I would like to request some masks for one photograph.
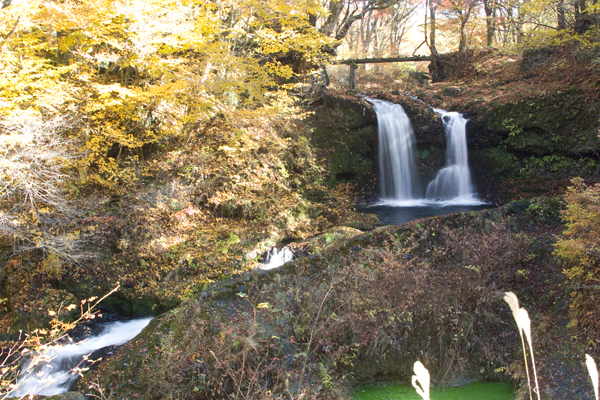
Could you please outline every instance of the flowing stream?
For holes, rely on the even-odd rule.
[[[83,359],[94,351],[105,347],[122,345],[135,337],[147,326],[151,318],[128,321],[107,323],[100,334],[88,338],[77,343],[52,346],[44,353],[39,355],[42,361],[34,367],[26,367],[18,380],[18,388],[10,393],[9,397],[20,397],[30,395],[39,395],[50,396],[66,392],[78,377],[77,372],[73,370],[81,363]]]
[[[284,264],[289,261],[292,261],[294,257],[292,250],[286,246],[279,250],[276,246],[274,246],[266,252],[264,260],[261,264],[260,269],[267,270],[273,269],[278,267]]]

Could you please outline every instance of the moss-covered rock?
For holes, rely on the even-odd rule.
[[[109,296],[100,303],[99,308],[106,311],[111,312],[130,317],[134,317],[160,314],[178,305],[181,301],[175,297],[151,295],[141,296],[134,289],[134,283],[127,281],[123,281],[119,290]],[[110,292],[114,287],[101,276],[90,276],[78,279],[68,278],[54,283],[57,287],[65,290],[73,294],[75,298],[84,299],[101,294]]]
[[[350,181],[359,183],[366,187],[372,187],[376,168],[374,161],[376,153],[376,116],[370,104],[361,97],[338,93],[334,95],[327,94],[313,105],[313,113],[308,122],[312,128],[312,138],[317,148],[321,149],[328,159],[328,168],[332,177],[337,181]]]
[[[546,155],[559,152],[564,154],[579,155],[589,154],[600,149],[600,141],[597,134],[598,118],[598,104],[576,89],[545,95],[543,91],[535,95],[508,102],[480,102],[467,104],[463,110],[470,116],[469,131],[474,145],[486,146],[490,145],[489,138],[499,135],[509,150],[536,155]]]

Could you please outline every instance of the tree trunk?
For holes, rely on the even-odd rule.
[[[523,29],[525,21],[525,13],[523,10],[523,6],[520,4],[518,7],[518,15],[516,28],[517,34],[517,40],[518,44],[523,42],[524,34]],[[527,3],[527,0],[524,0],[523,4]]]
[[[431,0],[429,0],[430,12],[430,47],[432,55],[437,56],[436,41],[436,17],[435,15],[436,7],[435,3]]]
[[[483,0],[484,7],[486,18],[487,40],[487,47],[493,46],[496,32],[496,5],[495,0]]]
[[[468,14],[464,14],[460,19],[460,32],[459,53],[462,55],[466,54],[467,46],[467,32],[466,27],[468,20]]]
[[[598,14],[594,13],[590,13],[587,9],[587,0],[580,0],[575,2],[575,22],[574,29],[576,33],[581,34],[586,32],[591,29],[593,25],[598,23]],[[596,2],[592,0],[592,4],[596,4]]]
[[[389,35],[390,45],[390,56],[393,57],[398,57],[399,55],[399,41],[397,41],[397,32],[398,28],[394,22],[392,22],[390,31]]]
[[[512,7],[509,6],[507,10],[508,20],[507,31],[506,33],[507,37],[506,41],[508,44],[510,39],[516,43],[516,41],[515,22],[513,16],[513,11]]]
[[[374,29],[373,31],[373,26],[371,18],[371,12],[369,12],[366,18],[361,19],[361,38],[363,49],[363,56],[368,57],[371,44],[373,37]]]
[[[565,30],[567,27],[566,19],[565,14],[564,0],[559,0],[557,7],[557,28],[560,30]]]
[[[339,19],[339,17],[345,5],[345,2],[341,0],[331,0],[329,6],[329,15],[324,25],[320,28],[320,32],[326,35],[326,36],[330,36],[334,31]]]

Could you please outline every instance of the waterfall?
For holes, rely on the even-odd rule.
[[[377,116],[378,123],[379,153],[380,191],[383,199],[402,201],[415,200],[420,194],[419,182],[415,174],[414,155],[416,148],[416,142],[410,120],[400,105],[376,99],[366,99],[372,103]]]
[[[25,366],[18,379],[16,389],[10,393],[7,397],[22,397],[30,395],[40,395],[49,396],[67,392],[70,386],[79,376],[75,368],[83,362],[82,367],[86,366],[83,358],[96,350],[110,346],[121,345],[132,339],[146,327],[151,318],[122,322],[117,322],[106,324],[101,334],[89,338],[77,343],[52,346],[43,354],[39,354],[37,358],[42,361],[38,364]]]
[[[435,179],[429,183],[427,188],[426,197],[433,200],[440,200],[465,201],[470,202],[474,201],[472,187],[470,171],[468,164],[468,158],[466,136],[466,125],[468,120],[463,117],[460,113],[434,109],[434,110],[441,115],[445,128],[447,141],[446,158],[445,167],[439,171]]]
[[[474,196],[470,170],[468,164],[468,157],[466,135],[466,125],[468,121],[460,113],[434,109],[441,117],[445,128],[447,145],[445,166],[437,174],[427,187],[425,199],[421,197],[421,189],[414,161],[414,155],[416,151],[416,141],[410,121],[404,110],[400,105],[381,100],[366,98],[372,104],[377,116],[379,145],[379,174],[381,203],[403,207],[418,206],[472,205],[484,204]]]

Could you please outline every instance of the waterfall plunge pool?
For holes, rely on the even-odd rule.
[[[450,201],[446,202],[424,201],[400,202],[383,200],[374,204],[361,207],[357,209],[362,212],[376,214],[379,216],[381,225],[392,225],[397,226],[413,220],[430,217],[454,213],[475,211],[495,207],[491,204],[474,201],[470,203],[466,202],[456,202]]]
[[[441,390],[431,389],[430,396],[432,400],[510,400],[514,399],[514,389],[511,385],[503,383],[472,383],[465,386],[445,389]],[[388,385],[386,386],[368,386],[355,388],[353,398],[356,400],[379,400],[383,399],[396,400],[422,400],[413,387],[409,385]]]

